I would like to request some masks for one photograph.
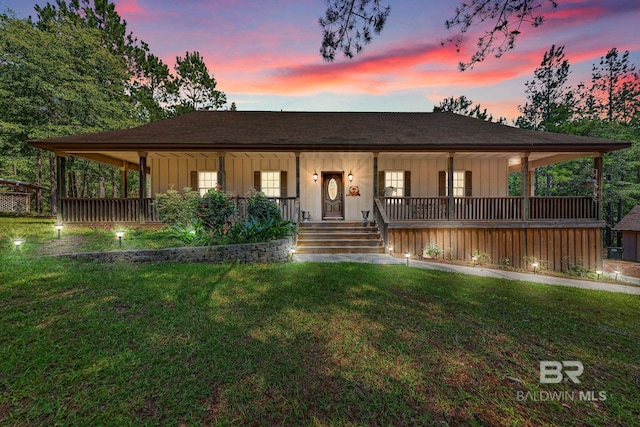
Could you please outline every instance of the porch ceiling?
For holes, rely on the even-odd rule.
[[[138,170],[139,156],[138,151],[100,151],[94,152],[87,150],[75,150],[66,152],[66,154],[84,158],[119,167],[126,167],[131,170]],[[531,169],[568,160],[576,159],[593,155],[593,152],[536,152],[529,154],[529,164]],[[463,152],[454,154],[454,159],[507,159],[510,171],[513,172],[521,170],[521,162],[522,152]],[[380,153],[379,158],[407,160],[426,160],[445,159],[449,156],[449,152],[395,152],[391,153]],[[221,153],[214,151],[183,152],[151,151],[146,154],[151,158],[175,159],[206,158],[217,158]],[[224,152],[225,157],[231,158],[293,159],[296,154],[292,152],[255,152]],[[306,153],[301,153],[301,158],[336,158],[374,156],[370,153]]]

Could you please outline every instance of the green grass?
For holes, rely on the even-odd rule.
[[[398,266],[296,263],[279,265],[111,264],[35,259],[26,252],[5,251],[0,262],[0,425],[170,425],[231,424],[343,425],[347,424],[422,425],[446,421],[451,425],[638,425],[640,421],[640,326],[638,297],[442,273]],[[580,360],[585,366],[581,384],[538,384],[539,360]],[[517,391],[607,391],[608,400],[600,402],[570,401],[564,402],[518,401]]]
[[[65,225],[61,232],[61,237],[58,241],[56,228],[54,228],[55,220],[49,217],[14,217],[0,216],[0,251],[9,252],[15,250],[13,240],[17,238],[25,239],[19,251],[34,255],[48,255],[73,252],[106,251],[120,250],[118,240],[115,236],[115,231],[120,228],[126,232],[122,241],[122,249],[139,249],[184,246],[181,242],[172,236],[168,229],[157,225],[148,225],[144,227],[127,225],[99,224],[94,226],[82,225]]]

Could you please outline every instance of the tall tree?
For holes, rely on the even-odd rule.
[[[621,56],[616,48],[612,48],[605,56],[601,57],[599,65],[594,65],[592,71],[592,83],[590,91],[582,98],[586,100],[586,109],[597,117],[610,121],[616,121],[626,123],[630,123],[633,119],[637,119],[640,108],[640,78],[635,65],[630,62],[629,51],[625,51]]]
[[[494,118],[487,110],[482,108],[480,104],[474,104],[473,101],[463,96],[446,98],[433,108],[433,112],[451,112],[487,121],[493,122]],[[506,123],[506,118],[500,117],[494,121],[500,123]]]
[[[527,101],[524,106],[517,107],[522,114],[516,119],[516,125],[523,128],[550,131],[556,131],[573,116],[576,103],[574,92],[568,84],[568,80],[570,73],[570,65],[564,54],[564,47],[552,45],[549,51],[545,52],[540,66],[534,70],[534,78],[525,83]]]
[[[185,57],[177,57],[175,67],[176,75],[176,83],[178,87],[178,102],[176,106],[176,113],[179,114],[195,110],[217,110],[226,104],[226,96],[223,92],[216,90],[217,83],[213,75],[209,71],[204,61],[199,52],[186,52]]]
[[[486,59],[490,54],[499,57],[514,48],[516,39],[522,33],[524,23],[538,28],[544,21],[544,15],[558,6],[557,0],[469,0],[463,2],[456,8],[453,16],[445,21],[445,28],[450,29],[458,29],[457,35],[446,40],[455,44],[456,49],[460,50],[465,36],[474,25],[484,26],[484,34],[478,38],[476,51],[468,61],[459,63],[459,69],[464,70]],[[337,51],[341,51],[345,57],[350,58],[361,52],[364,46],[372,41],[373,36],[381,33],[391,12],[390,6],[381,4],[380,0],[327,0],[327,7],[324,17],[318,20],[323,32],[320,54],[326,61],[333,61]]]
[[[3,147],[25,155],[31,165],[23,172],[30,181],[29,171],[35,169],[36,156],[30,159],[31,149],[24,143],[28,139],[127,127],[134,125],[131,102],[126,94],[125,83],[129,75],[124,59],[104,46],[99,30],[86,27],[71,19],[60,19],[49,22],[45,29],[28,20],[20,20],[5,14],[0,16],[0,76],[0,136]]]

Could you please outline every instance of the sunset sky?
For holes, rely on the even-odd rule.
[[[391,6],[391,15],[384,31],[354,61],[338,57],[334,63],[325,63],[319,55],[321,30],[317,22],[324,12],[325,0],[115,0],[116,9],[127,22],[129,31],[149,44],[152,51],[172,67],[178,54],[183,56],[186,51],[199,51],[230,102],[235,102],[239,110],[340,111],[432,111],[433,107],[446,97],[463,95],[486,108],[495,116],[516,117],[517,106],[525,103],[525,81],[531,78],[544,53],[553,44],[565,46],[565,54],[571,65],[573,81],[590,81],[592,66],[614,46],[621,52],[630,50],[632,62],[640,66],[640,0],[559,0],[558,10],[548,14],[546,22],[537,30],[526,25],[513,51],[498,59],[492,58],[465,72],[457,71],[457,63],[469,59],[479,32],[467,36],[468,48],[458,54],[452,44],[441,46],[441,40],[455,35],[444,28],[444,21],[452,16],[458,0],[386,0]],[[32,5],[47,3],[27,0],[0,0],[0,10],[12,9],[18,17],[36,16]]]

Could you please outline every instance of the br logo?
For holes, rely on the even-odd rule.
[[[579,376],[583,374],[584,368],[582,363],[578,361],[540,361],[540,383],[547,384],[554,384],[561,383],[564,377],[566,377],[576,384],[580,384]]]

